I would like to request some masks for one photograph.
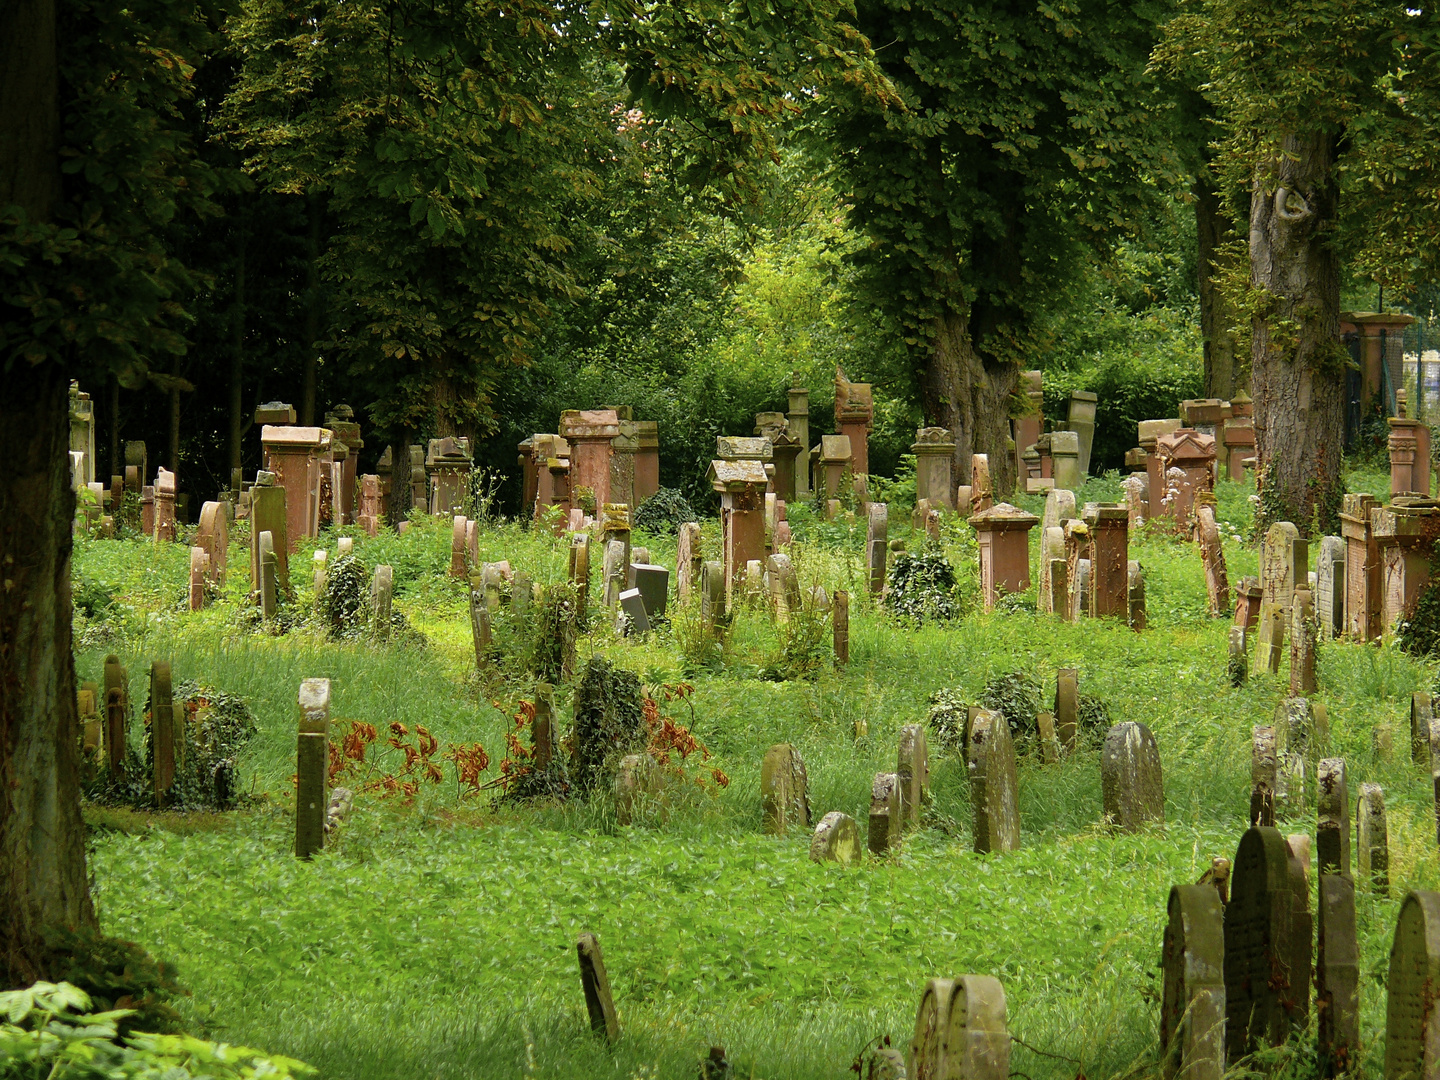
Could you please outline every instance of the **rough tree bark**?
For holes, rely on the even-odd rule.
[[[230,365],[228,390],[229,402],[228,448],[229,452],[229,467],[232,473],[243,468],[243,439],[246,428],[243,405],[243,376],[246,282],[246,265],[248,230],[243,217],[237,230],[237,246],[234,291],[230,313]]]
[[[1244,364],[1236,362],[1239,358],[1236,339],[1232,329],[1236,321],[1234,309],[1226,301],[1218,286],[1217,278],[1222,269],[1219,247],[1234,237],[1233,224],[1225,213],[1213,178],[1206,169],[1201,169],[1192,188],[1195,201],[1198,255],[1197,262],[1197,280],[1203,347],[1205,396],[1228,401],[1245,383]]]
[[[308,196],[307,209],[308,220],[306,288],[304,334],[304,376],[300,414],[300,425],[313,427],[316,423],[316,402],[319,358],[318,347],[323,325],[323,296],[319,281],[318,262],[320,251],[322,207],[321,195],[313,192]]]
[[[0,356],[0,523],[0,986],[17,986],[43,976],[43,936],[47,927],[93,925],[79,799],[77,707],[71,641],[70,554],[74,497],[68,481],[68,376],[58,364],[9,364]],[[58,77],[55,0],[9,0],[0,6],[0,205],[18,205],[35,221],[49,221],[60,195]]]
[[[1339,278],[1337,257],[1326,237],[1338,205],[1333,173],[1336,146],[1330,135],[1286,136],[1279,158],[1258,169],[1252,192],[1250,235],[1251,284],[1263,297],[1252,319],[1252,362],[1256,443],[1262,489],[1257,518],[1262,529],[1276,521],[1291,520],[1302,533],[1310,536],[1316,520],[1324,531],[1337,515],[1343,486],[1342,472],[1344,362],[1339,343]]]
[[[949,428],[956,442],[954,469],[957,484],[970,484],[973,454],[987,453],[997,501],[1004,501],[1016,482],[1013,458],[1007,451],[1009,432],[1009,398],[1018,382],[1018,367],[1015,363],[988,361],[978,354],[972,339],[970,319],[952,312],[936,319],[932,349],[922,379],[922,406],[927,424]]]
[[[392,528],[396,528],[400,522],[408,519],[409,513],[413,506],[411,483],[410,441],[411,434],[409,430],[405,430],[400,433],[399,439],[391,443],[392,465],[390,493],[388,500],[388,522]]]

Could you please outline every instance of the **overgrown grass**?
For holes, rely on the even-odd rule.
[[[243,789],[266,797],[252,810],[186,829],[157,814],[150,829],[127,817],[92,815],[94,892],[104,927],[177,962],[194,995],[184,1008],[217,1036],[313,1062],[328,1077],[692,1077],[709,1045],[725,1045],[739,1076],[841,1078],[863,1044],[883,1033],[904,1044],[925,977],[975,972],[999,975],[1007,988],[1012,1032],[1055,1058],[1017,1046],[1013,1067],[1034,1080],[1154,1073],[1159,949],[1169,886],[1198,879],[1213,855],[1231,856],[1247,821],[1250,727],[1270,720],[1285,679],[1259,675],[1238,691],[1225,686],[1228,621],[1206,618],[1203,576],[1195,547],[1148,528],[1132,541],[1131,556],[1145,564],[1151,629],[1140,635],[1105,619],[1071,625],[1033,614],[1033,605],[914,630],[898,627],[864,594],[863,528],[833,522],[796,542],[800,581],[851,590],[851,665],[807,681],[769,682],[756,677],[778,640],[764,609],[741,609],[720,666],[689,671],[669,630],[627,643],[602,627],[580,642],[581,661],[596,649],[639,673],[643,683],[693,681],[694,730],[733,782],[654,825],[619,828],[604,798],[587,805],[497,809],[458,797],[454,783],[426,789],[412,804],[363,796],[336,843],[308,865],[291,857],[296,693],[302,677],[330,677],[334,719],[427,726],[442,743],[481,740],[497,758],[526,680],[476,680],[462,585],[445,579],[450,527],[442,521],[355,546],[364,563],[397,566],[397,605],[428,643],[407,647],[332,642],[304,625],[280,637],[243,629],[236,617],[247,565],[237,542],[224,599],[200,614],[183,612],[183,550],[130,542],[81,542],[76,569],[114,594],[116,609],[77,657],[81,679],[98,678],[106,651],[122,655],[136,685],[150,658],[170,658],[176,674],[246,697],[262,730],[243,760]],[[935,755],[927,827],[911,835],[898,855],[844,870],[809,863],[807,836],[760,835],[759,761],[770,744],[792,741],[807,761],[815,816],[837,808],[864,820],[873,773],[894,768],[899,726],[924,720],[931,691],[954,686],[975,701],[991,677],[1023,669],[1051,686],[1058,666],[1079,667],[1083,691],[1103,698],[1115,721],[1141,720],[1156,732],[1166,775],[1166,826],[1123,838],[1102,831],[1097,750],[1047,768],[1027,759],[1019,771],[1024,850],[995,858],[971,853],[967,777],[959,759]],[[1390,816],[1392,898],[1359,896],[1366,1071],[1379,1076],[1385,962],[1403,890],[1440,885],[1429,778],[1403,754],[1410,691],[1430,684],[1432,671],[1390,646],[1322,645],[1319,696],[1329,707],[1334,752],[1347,757],[1352,794],[1365,779],[1383,784]],[[590,1037],[573,954],[581,929],[600,934],[625,1033],[613,1049]],[[564,542],[506,526],[483,535],[482,559],[507,558],[544,584],[564,576]],[[1219,514],[1236,536],[1249,535],[1249,489],[1222,483]],[[957,525],[945,538],[964,590],[977,588],[973,540]],[[1255,549],[1227,538],[1230,581],[1256,571]],[[291,558],[299,608],[311,603],[308,550]],[[1378,724],[1395,728],[1396,761],[1376,761],[1370,739]],[[1080,501],[1119,498],[1115,477],[1091,481]],[[673,566],[674,539],[643,537],[655,558]],[[897,507],[891,537],[915,541]],[[715,522],[705,523],[707,551],[719,547]],[[1309,818],[1283,824],[1287,831],[1314,831]]]

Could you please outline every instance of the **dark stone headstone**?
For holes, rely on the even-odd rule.
[[[1186,1080],[1220,1080],[1225,1071],[1225,1024],[1226,1020],[1224,910],[1219,892],[1210,884],[1172,886],[1162,952],[1163,981],[1161,1027],[1163,1075],[1166,1080],[1179,1076]]]

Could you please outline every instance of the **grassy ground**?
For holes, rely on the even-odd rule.
[[[620,828],[603,798],[583,807],[499,808],[435,787],[410,803],[363,797],[338,842],[310,864],[292,858],[295,694],[302,677],[330,677],[335,720],[428,725],[442,743],[481,740],[497,758],[524,684],[476,680],[461,587],[447,580],[449,524],[421,524],[403,537],[356,541],[362,560],[395,564],[399,607],[428,642],[403,646],[331,643],[307,625],[275,637],[246,628],[236,606],[247,583],[238,542],[227,596],[200,614],[184,613],[185,550],[124,541],[83,542],[76,551],[80,590],[117,596],[105,619],[81,625],[80,678],[98,680],[105,653],[117,651],[136,678],[151,658],[170,658],[176,674],[246,697],[263,729],[244,760],[244,788],[262,797],[251,811],[187,819],[92,810],[94,892],[104,927],[177,962],[193,995],[183,1007],[217,1036],[309,1060],[328,1077],[691,1077],[709,1045],[725,1045],[740,1077],[841,1078],[867,1041],[907,1041],[924,979],[933,975],[997,974],[1007,990],[1015,1069],[1030,1080],[1154,1073],[1160,941],[1169,886],[1197,879],[1214,854],[1231,856],[1247,821],[1250,726],[1268,721],[1285,685],[1266,675],[1235,691],[1224,685],[1228,621],[1207,619],[1198,551],[1164,536],[1140,535],[1130,550],[1146,567],[1151,630],[1139,635],[1107,620],[1070,625],[1033,614],[1033,596],[941,629],[897,627],[862,595],[862,527],[808,522],[796,514],[801,579],[852,590],[851,666],[801,683],[758,679],[779,646],[762,613],[741,613],[722,667],[691,671],[668,631],[629,645],[600,630],[580,644],[639,672],[646,683],[693,681],[694,730],[733,782],[657,823]],[[1019,770],[1024,850],[998,858],[972,854],[965,766],[932,750],[932,811],[897,856],[842,870],[809,862],[807,835],[777,839],[760,834],[759,766],[768,745],[794,742],[808,765],[814,814],[843,809],[864,823],[872,774],[894,768],[898,727],[925,719],[932,691],[953,686],[974,700],[991,677],[1020,669],[1052,685],[1057,667],[1079,667],[1083,691],[1102,698],[1114,721],[1141,720],[1157,734],[1165,770],[1166,825],[1136,837],[1102,831],[1098,751],[1088,750],[1050,768],[1025,759]],[[1407,888],[1440,886],[1429,778],[1404,760],[1376,761],[1370,735],[1379,724],[1404,729],[1411,690],[1430,685],[1434,673],[1390,646],[1323,645],[1318,698],[1329,706],[1334,752],[1347,757],[1352,794],[1365,779],[1384,785],[1390,816],[1392,897],[1359,896],[1366,1072],[1381,1073],[1385,966],[1399,900]],[[573,951],[582,929],[601,936],[624,1032],[611,1049],[589,1036]],[[507,558],[543,583],[563,577],[565,543],[503,526],[482,535],[482,559]],[[1256,571],[1247,488],[1221,484],[1231,582]],[[946,543],[973,598],[974,542],[957,526]],[[291,560],[301,608],[309,601],[309,550]],[[1115,478],[1092,481],[1081,500],[1119,497]],[[1384,492],[1385,477],[1358,474],[1350,489]],[[654,540],[651,553],[673,566],[673,541]],[[1309,817],[1281,827],[1314,832]]]

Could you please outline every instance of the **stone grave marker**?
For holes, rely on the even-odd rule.
[[[1383,560],[1380,554],[1379,542],[1374,534],[1372,512],[1379,504],[1371,494],[1349,493],[1342,497],[1341,530],[1346,546],[1344,581],[1344,632],[1346,636],[1365,643],[1380,635]]]
[[[808,794],[808,778],[803,760],[792,744],[783,743],[772,746],[766,753],[762,762],[761,786],[763,815],[763,831],[768,834],[784,836],[792,828],[808,829],[811,824]]]
[[[319,603],[325,595],[326,590],[328,559],[328,553],[324,548],[315,550],[312,557],[313,576],[312,589],[315,603]]]
[[[1143,568],[1138,561],[1132,560],[1128,562],[1127,575],[1128,626],[1137,632],[1143,631],[1149,626],[1146,605],[1146,588]]]
[[[846,867],[856,860],[860,853],[860,840],[857,822],[848,815],[838,811],[832,811],[824,816],[816,826],[811,842],[810,859],[816,862],[833,862]]]
[[[1411,696],[1410,724],[1412,760],[1417,764],[1430,766],[1430,750],[1429,735],[1430,725],[1434,718],[1432,697],[1428,692],[1416,691]]]
[[[1278,522],[1270,527],[1265,538],[1261,563],[1262,598],[1259,619],[1259,635],[1257,642],[1256,666],[1275,673],[1279,671],[1280,653],[1297,582],[1304,581],[1308,566],[1308,547],[1292,523]]]
[[[174,783],[177,753],[177,734],[173,701],[171,666],[169,662],[155,661],[151,667],[150,677],[151,745],[153,764],[153,791],[157,805],[163,805]]]
[[[1218,890],[1207,884],[1173,886],[1169,895],[1168,919],[1163,938],[1161,1031],[1162,1073],[1165,1080],[1221,1080],[1225,1071],[1225,1023],[1226,1019],[1224,909]]]
[[[1101,756],[1102,793],[1105,819],[1116,829],[1123,832],[1137,832],[1146,822],[1164,822],[1164,794],[1161,764],[1156,741],[1148,726],[1128,720],[1114,725],[1107,734]]]
[[[1227,673],[1229,685],[1235,688],[1243,686],[1248,678],[1248,656],[1246,646],[1246,632],[1242,626],[1232,625],[1229,629],[1229,656]]]
[[[799,610],[801,603],[801,594],[795,571],[789,556],[782,553],[768,557],[766,561],[768,585],[772,612],[778,621],[786,622],[792,612]]]
[[[1258,577],[1245,577],[1235,588],[1236,598],[1235,625],[1245,629],[1248,633],[1257,629],[1259,624],[1259,615],[1263,594]]]
[[[1065,615],[1064,604],[1056,604],[1056,595],[1068,595],[1068,589],[1056,590],[1055,563],[1065,563],[1064,534],[1063,529],[1057,526],[1043,528],[1041,534],[1040,569],[1041,582],[1037,599],[1037,610],[1041,613],[1056,613]]]
[[[297,775],[295,853],[300,859],[308,859],[324,847],[325,815],[328,803],[328,735],[330,712],[330,679],[304,679],[301,684],[298,697],[299,719],[297,750]]]
[[[1286,818],[1297,818],[1306,814],[1306,759],[1299,753],[1285,751],[1278,755],[1278,775],[1276,793],[1277,814]]]
[[[1050,449],[1055,487],[1073,491],[1078,489],[1084,477],[1080,467],[1080,437],[1074,432],[1061,430],[1050,432]]]
[[[1440,893],[1415,890],[1405,897],[1397,921],[1388,967],[1384,1075],[1389,1080],[1428,1080],[1440,1074],[1440,1010],[1435,1007],[1436,986],[1440,986]]]
[[[1431,772],[1435,807],[1437,835],[1437,840],[1440,840],[1440,721],[1432,720],[1430,727]]]
[[[267,531],[259,533],[258,544],[260,574],[259,597],[263,615],[267,619],[274,618],[277,608],[277,588],[278,562],[272,534]]]
[[[995,504],[993,484],[989,465],[988,454],[973,454],[972,459],[971,495],[972,509],[977,513],[982,513],[992,508]]]
[[[1250,828],[1241,839],[1234,864],[1232,895],[1224,917],[1224,983],[1226,999],[1226,1058],[1234,1062],[1256,1050],[1283,1044],[1294,1028],[1305,1026],[1302,1010],[1296,1007],[1296,996],[1309,1000],[1309,964],[1296,964],[1300,951],[1295,916],[1300,895],[1308,896],[1299,862],[1292,855],[1284,837],[1274,828],[1259,826]],[[1308,959],[1310,944],[1307,924],[1304,928],[1303,952]]]
[[[531,724],[532,738],[532,762],[536,769],[543,771],[548,768],[554,756],[556,741],[555,707],[553,686],[549,682],[540,681],[536,683],[535,696],[535,714]]]
[[[1316,677],[1317,627],[1311,595],[1309,588],[1297,588],[1292,602],[1289,632],[1291,645],[1290,652],[1290,692],[1292,696],[1315,694],[1317,687]]]
[[[849,663],[849,623],[848,592],[844,590],[835,590],[832,600],[832,610],[833,648],[836,664],[842,666]]]
[[[1349,874],[1324,873],[1322,856],[1322,869],[1318,879],[1317,938],[1315,973],[1315,999],[1321,1076],[1332,1077],[1350,1072],[1359,1050],[1359,955],[1356,926],[1355,885]]]
[[[1020,826],[1018,808],[1018,786],[1014,749],[1008,722],[1000,713],[982,709],[977,714],[971,727],[968,751],[968,767],[974,823],[974,846],[978,853],[1001,853],[1018,849],[1020,845]]]
[[[639,588],[624,590],[618,595],[620,612],[628,622],[627,633],[636,634],[644,634],[649,632],[651,628],[643,597]]]
[[[1223,547],[1213,505],[1197,499],[1196,514],[1196,527],[1206,579],[1209,612],[1213,617],[1228,613],[1230,589]]]
[[[877,596],[883,593],[886,579],[886,562],[888,547],[888,505],[880,502],[871,502],[867,509],[867,540],[866,544],[869,588],[870,593]]]
[[[626,755],[620,762],[614,781],[614,793],[618,825],[629,826],[635,819],[638,811],[648,803],[659,803],[656,807],[662,820],[668,816],[668,810],[663,802],[659,802],[664,791],[665,778],[655,761],[648,753]]]
[[[105,743],[109,766],[115,776],[124,778],[127,743],[128,711],[128,681],[125,669],[116,655],[106,656],[103,679],[105,712]]]
[[[489,659],[493,641],[493,635],[489,608],[481,591],[473,588],[469,591],[469,611],[472,633],[472,640],[475,656],[477,671],[483,671]]]
[[[353,554],[354,548],[354,542],[352,537],[341,537],[337,539],[337,558]]]
[[[1060,743],[1056,733],[1053,713],[1046,711],[1040,711],[1036,717],[1038,738],[1042,764],[1055,764],[1059,762],[1061,755]]]
[[[664,618],[666,614],[669,590],[669,570],[663,566],[647,562],[632,565],[633,586],[640,592],[648,618],[653,622]]]
[[[1057,671],[1057,679],[1053,710],[1058,736],[1064,748],[1068,751],[1073,751],[1078,733],[1078,711],[1079,707],[1078,668],[1062,668]]]
[[[174,542],[177,534],[176,503],[177,491],[175,474],[163,468],[158,469],[154,493],[154,539],[158,542]]]
[[[1001,593],[1023,593],[1030,585],[1028,532],[1039,521],[1034,515],[1002,502],[970,517],[969,524],[975,529],[978,543],[985,610],[992,611]]]
[[[873,779],[868,826],[868,848],[874,854],[882,856],[900,845],[902,826],[898,777],[893,773],[877,773]]]
[[[1312,703],[1308,698],[1301,696],[1292,696],[1283,699],[1276,708],[1275,720],[1282,733],[1285,751],[1303,756],[1309,764],[1318,761],[1328,747],[1328,711],[1319,703]]]
[[[196,544],[204,549],[209,559],[207,574],[207,581],[224,583],[227,566],[229,539],[228,535],[229,517],[225,504],[218,502],[207,502],[202,505]]]
[[[619,1037],[619,1022],[598,938],[593,933],[585,932],[580,935],[577,942],[577,952],[584,994],[592,1031],[605,1037],[608,1042],[614,1043]]]
[[[510,602],[511,610],[517,618],[523,620],[529,618],[534,598],[534,581],[522,571],[516,571],[510,583]]]
[[[1250,822],[1252,826],[1274,827],[1275,819],[1275,803],[1279,782],[1276,732],[1274,726],[1263,725],[1252,728],[1252,784]]]
[[[1341,537],[1327,536],[1321,539],[1317,557],[1315,607],[1320,640],[1331,640],[1339,638],[1344,632],[1344,614],[1346,543]]]
[[[1082,516],[1089,533],[1089,556],[1091,567],[1089,586],[1089,613],[1093,616],[1120,616],[1128,619],[1129,560],[1128,555],[1128,516],[1123,507],[1117,504],[1086,503]]]
[[[764,565],[759,559],[747,561],[745,567],[743,593],[744,599],[752,603],[760,601],[766,594]]]
[[[1080,517],[1077,508],[1077,501],[1073,491],[1056,487],[1047,493],[1041,524],[1043,529],[1056,528],[1063,529],[1065,522]]]
[[[917,1015],[915,1032],[908,1049],[906,1075],[917,1080],[1006,1080],[1010,1075],[1011,1038],[1008,1033],[1007,1007],[1003,986],[991,976],[966,975],[956,979],[929,979]]]
[[[590,537],[586,532],[576,532],[571,537],[568,551],[569,561],[568,574],[570,583],[575,587],[577,608],[576,615],[577,626],[583,627],[587,624],[590,575]]]
[[[389,637],[392,620],[393,568],[385,563],[377,566],[372,578],[371,595],[371,606],[374,631],[378,637],[385,639]]]
[[[679,527],[677,537],[677,595],[681,602],[687,601],[698,582],[703,561],[701,528],[697,522],[684,522]]]
[[[1388,862],[1388,832],[1383,790],[1378,784],[1362,782],[1357,802],[1356,821],[1357,834],[1356,851],[1357,873],[1360,880],[1369,883],[1375,893],[1387,896],[1389,889]]]
[[[1066,523],[1064,528],[1067,577],[1070,587],[1070,594],[1066,601],[1067,619],[1073,621],[1089,612],[1090,591],[1089,584],[1089,527],[1081,520],[1073,520]]]
[[[701,607],[702,617],[712,628],[724,620],[726,613],[726,595],[724,579],[723,566],[719,561],[705,561],[702,566],[701,585]]]
[[[624,591],[628,572],[625,560],[625,546],[622,540],[613,539],[606,542],[604,546],[603,576],[604,588],[604,601],[607,608],[613,611],[619,603],[620,593]]]
[[[1345,761],[1339,758],[1328,758],[1320,761],[1317,772],[1318,788],[1318,821],[1316,841],[1317,862],[1321,874],[1337,874],[1349,876],[1351,872],[1350,812]]]
[[[898,751],[897,776],[899,788],[899,803],[902,826],[918,825],[929,788],[929,763],[927,742],[923,726],[919,724],[908,724],[901,727]]]
[[[200,610],[204,607],[206,575],[209,558],[203,547],[191,546],[190,553],[188,599],[188,609],[193,612]]]

